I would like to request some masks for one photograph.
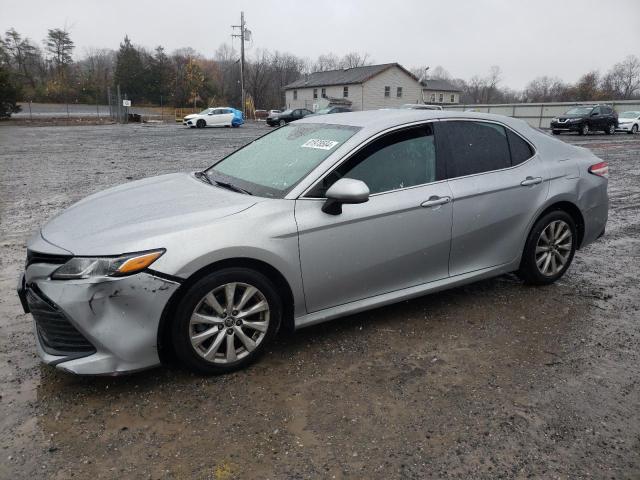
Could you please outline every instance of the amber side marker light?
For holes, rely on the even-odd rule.
[[[115,272],[116,275],[127,275],[141,271],[148,267],[164,253],[164,251],[156,251],[149,253],[144,254],[131,258],[127,259]]]

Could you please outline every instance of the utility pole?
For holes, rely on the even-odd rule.
[[[245,35],[246,31],[244,17],[244,12],[241,12],[241,16],[240,25],[233,25],[232,28],[240,28],[240,34],[232,34],[232,37],[239,37],[241,45],[240,72],[241,98],[242,105],[241,108],[244,117],[246,118],[245,105],[245,93],[244,82],[245,48]]]

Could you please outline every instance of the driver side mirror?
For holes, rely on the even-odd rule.
[[[322,212],[332,215],[337,215],[342,213],[342,204],[356,204],[368,202],[370,192],[369,188],[363,181],[349,178],[341,178],[334,183],[326,192],[326,201],[322,207]]]

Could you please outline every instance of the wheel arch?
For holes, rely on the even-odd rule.
[[[576,226],[577,234],[577,250],[581,247],[585,232],[585,222],[581,211],[573,202],[566,200],[557,200],[546,207],[537,215],[530,226],[529,231],[533,228],[537,221],[549,212],[559,210],[564,211],[571,216]]]
[[[174,356],[170,335],[172,318],[179,303],[191,286],[205,276],[217,270],[233,267],[244,267],[260,272],[271,280],[282,297],[283,305],[283,316],[280,328],[291,332],[294,328],[294,298],[292,289],[285,277],[280,271],[268,263],[261,260],[245,257],[237,257],[217,261],[201,268],[188,277],[173,294],[165,306],[160,319],[157,336],[157,344],[158,354],[162,363],[165,363]]]

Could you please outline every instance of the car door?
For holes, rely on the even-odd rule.
[[[225,108],[226,109],[222,109],[222,112],[219,124],[224,126],[231,125],[233,117],[233,113],[231,109]]]
[[[601,111],[601,107],[595,107],[590,114],[590,124],[589,126],[591,130],[599,130],[604,128],[604,123],[603,125],[604,120]]]
[[[324,177],[310,192],[296,201],[295,215],[299,231],[300,258],[307,310],[312,312],[448,277],[448,264],[451,224],[451,191],[437,162],[432,126],[428,124],[386,134],[370,142]],[[341,214],[333,215],[322,212],[324,192],[341,177],[353,178],[364,181],[370,188],[370,200],[364,204],[343,205]]]
[[[521,254],[528,227],[539,205],[543,204],[548,192],[548,183],[545,179],[544,167],[532,146],[518,134],[501,124],[492,122],[456,120],[438,122],[436,131],[439,149],[446,160],[446,173],[452,193],[452,205],[453,221],[449,274],[453,276],[506,264],[514,260]]]
[[[209,113],[208,113],[206,117],[207,125],[210,126],[215,126],[218,124],[219,118],[219,109],[211,109]]]

